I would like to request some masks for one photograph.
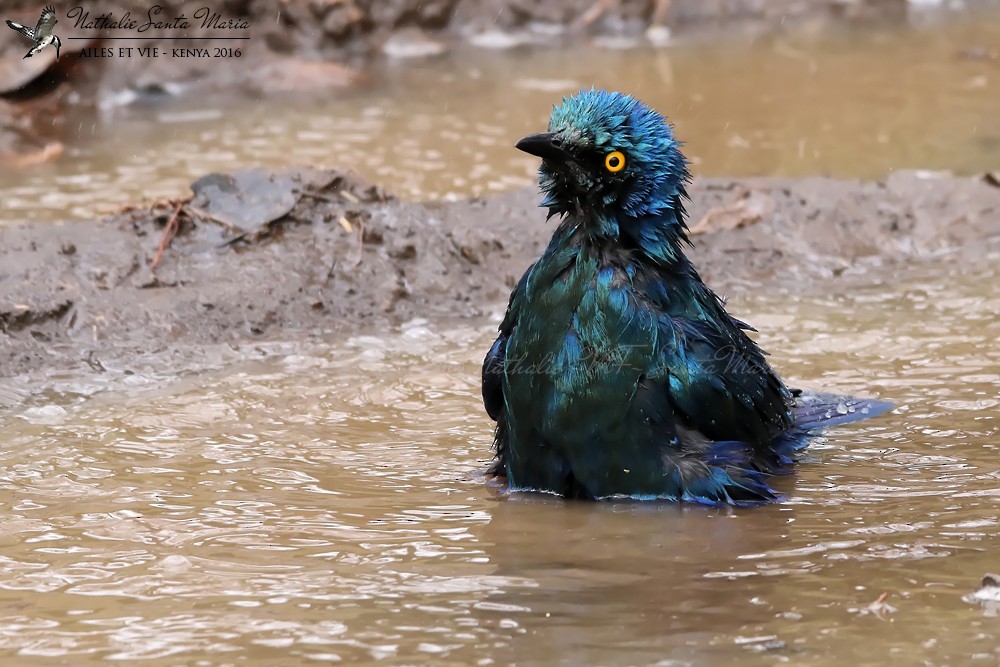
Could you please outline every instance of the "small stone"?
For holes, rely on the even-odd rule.
[[[417,28],[408,28],[396,32],[382,46],[383,53],[390,58],[399,59],[415,59],[432,57],[444,54],[447,50],[446,46],[441,42],[431,39],[421,30]]]

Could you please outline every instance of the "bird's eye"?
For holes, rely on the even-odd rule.
[[[624,154],[619,151],[612,151],[606,155],[604,163],[607,170],[612,173],[617,173],[624,169],[626,162]]]

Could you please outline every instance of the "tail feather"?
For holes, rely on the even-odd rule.
[[[745,442],[731,441],[714,441],[708,446],[697,460],[679,458],[671,475],[679,500],[711,505],[728,504],[739,506],[752,506],[780,500],[783,496],[768,484],[771,476],[791,473],[799,452],[808,446],[816,429],[853,422],[886,412],[893,407],[892,403],[871,399],[854,398],[828,394],[815,394],[795,392],[794,425],[791,429],[777,436],[764,451],[754,451]]]
[[[749,507],[774,502],[781,499],[782,495],[770,487],[767,481],[768,473],[753,468],[748,461],[744,466],[729,463],[720,465],[721,461],[716,461],[711,464],[703,461],[681,463],[667,474],[672,483],[670,495],[672,499],[712,506],[727,504],[742,507]],[[723,445],[735,445],[743,443],[719,443]],[[723,457],[729,459],[728,453]]]
[[[793,393],[796,403],[793,409],[794,427],[779,435],[771,442],[769,450],[763,460],[772,474],[786,474],[792,472],[798,453],[807,447],[818,429],[854,422],[884,413],[894,407],[893,403],[872,399],[855,398],[828,394],[806,393],[796,390]]]
[[[873,399],[855,398],[824,394],[811,394],[803,393],[796,400],[796,405],[793,409],[795,427],[804,431],[850,423],[881,414],[895,407],[892,403]]]

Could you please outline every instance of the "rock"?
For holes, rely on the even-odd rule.
[[[407,28],[396,32],[382,45],[382,52],[390,58],[399,59],[409,59],[424,58],[442,55],[448,51],[444,43],[430,38],[420,28]]]
[[[254,233],[270,223],[288,214],[300,199],[297,190],[299,184],[291,172],[276,173],[262,168],[256,168],[228,174],[215,173],[201,177],[191,185],[194,195],[188,210],[194,210],[196,218],[199,212],[206,214],[216,221],[240,232],[245,235]]]
[[[988,573],[983,576],[981,583],[980,588],[973,593],[963,596],[963,600],[968,603],[977,603],[981,605],[985,616],[992,617],[1000,616],[1000,575]]]
[[[468,43],[480,48],[495,50],[506,50],[529,44],[533,41],[531,36],[523,32],[512,32],[493,29],[480,32],[476,32],[467,36]]]
[[[273,57],[268,63],[247,74],[245,81],[247,88],[260,94],[270,94],[295,91],[312,92],[326,88],[337,88],[349,86],[361,80],[357,71],[343,64],[292,57]]]

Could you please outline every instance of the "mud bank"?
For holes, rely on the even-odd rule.
[[[349,175],[304,169],[272,175],[256,172],[206,177],[195,183],[196,196],[89,222],[0,228],[0,377],[61,369],[86,373],[126,367],[134,359],[159,353],[160,372],[190,364],[196,350],[209,346],[299,340],[375,330],[414,318],[480,318],[502,309],[511,286],[542,249],[556,222],[546,224],[533,189],[453,204],[419,204],[400,201]],[[708,282],[738,309],[742,289],[835,291],[891,281],[906,285],[906,272],[914,263],[946,273],[994,263],[1000,250],[1000,189],[993,178],[930,177],[904,172],[878,184],[822,179],[696,180],[691,190],[692,256]],[[171,217],[180,230],[154,270],[151,266]]]

